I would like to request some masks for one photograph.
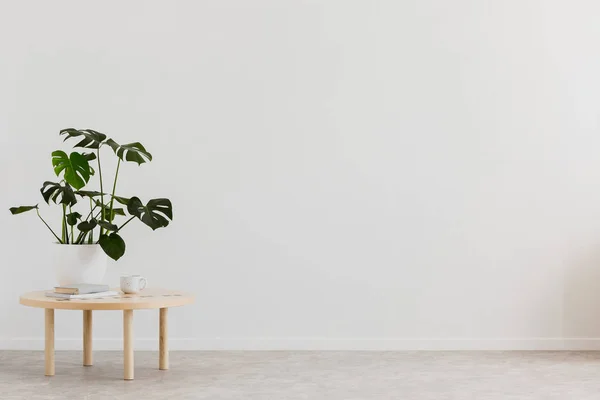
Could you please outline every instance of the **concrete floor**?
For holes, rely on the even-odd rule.
[[[56,376],[44,377],[43,352],[1,351],[0,356],[0,399],[58,399],[113,400],[195,399],[294,400],[299,399],[356,400],[385,399],[406,400],[436,399],[485,400],[540,399],[585,400],[600,399],[600,353],[592,352],[227,352],[171,352],[171,370],[162,372],[157,369],[158,355],[154,352],[136,352],[135,381],[122,381],[122,356],[120,352],[95,352],[93,367],[81,367],[81,352],[56,352]]]

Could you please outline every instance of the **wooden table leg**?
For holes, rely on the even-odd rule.
[[[45,309],[45,376],[54,376],[55,374],[54,333],[54,309]]]
[[[92,340],[92,310],[83,310],[83,366],[89,366],[93,365]]]
[[[133,340],[133,310],[123,310],[123,328],[124,360],[124,380],[134,380],[134,363]]]
[[[159,370],[168,370],[169,366],[168,334],[168,308],[160,308],[159,314],[160,318],[159,325]]]

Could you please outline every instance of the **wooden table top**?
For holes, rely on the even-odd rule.
[[[124,294],[118,289],[111,289],[119,292],[119,296],[102,298],[86,299],[63,299],[46,297],[45,293],[52,290],[28,292],[20,296],[20,304],[27,306],[34,307],[52,309],[83,310],[118,310],[141,309],[152,309],[174,307],[193,303],[195,297],[191,294],[175,290],[158,289],[148,288],[137,294]]]

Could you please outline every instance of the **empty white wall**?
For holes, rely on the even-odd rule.
[[[9,206],[42,202],[37,188],[52,176],[50,152],[62,146],[57,132],[64,127],[93,128],[124,142],[139,140],[156,156],[151,164],[122,168],[121,194],[172,198],[176,216],[170,227],[153,233],[139,224],[125,233],[129,251],[119,263],[110,265],[108,281],[115,284],[121,271],[145,274],[151,285],[179,288],[197,293],[197,304],[171,312],[172,348],[600,348],[600,23],[600,3],[593,1],[390,0],[386,1],[15,1],[0,1],[0,348],[42,348],[43,311],[17,305],[20,292],[52,286],[54,273],[48,267],[50,236],[34,215],[10,216]],[[117,312],[103,312],[95,317],[96,348],[120,348],[121,316]],[[81,314],[60,310],[57,315],[57,348],[80,347]],[[156,348],[157,312],[136,312],[137,348]]]

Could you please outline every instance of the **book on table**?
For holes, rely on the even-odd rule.
[[[79,284],[73,284],[54,287],[54,292],[57,293],[73,295],[78,295],[94,293],[105,292],[109,291],[110,289],[108,285],[100,284],[94,284],[83,283]]]
[[[44,296],[49,297],[64,299],[88,299],[99,298],[119,296],[119,293],[115,291],[104,291],[102,292],[91,293],[83,294],[68,294],[52,292],[46,292]]]

